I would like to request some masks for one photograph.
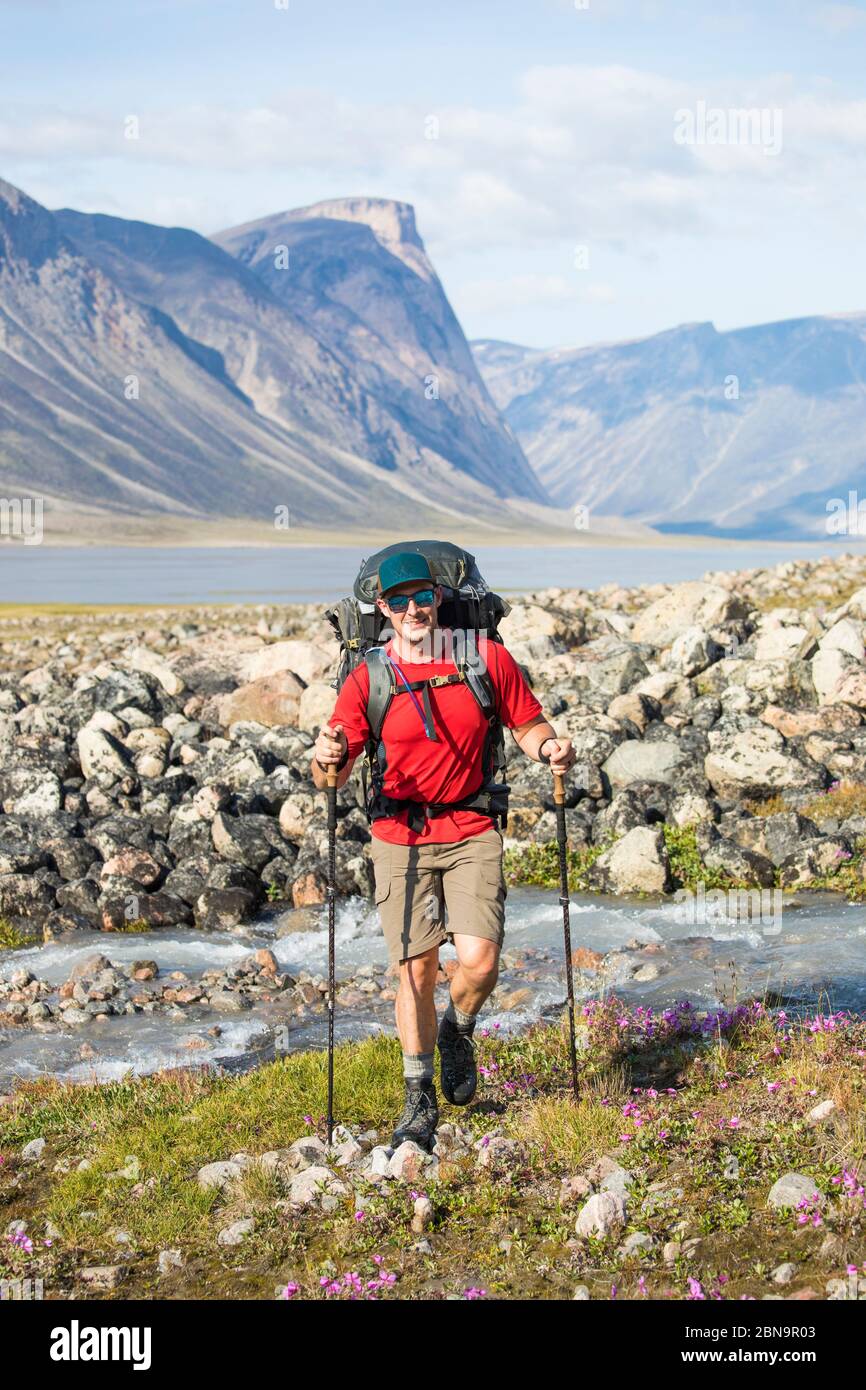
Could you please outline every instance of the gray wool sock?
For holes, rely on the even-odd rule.
[[[410,1054],[403,1052],[403,1059],[404,1079],[411,1080],[432,1081],[434,1074],[434,1053],[420,1054]]]
[[[477,1015],[468,1014],[459,1009],[451,998],[444,1017],[454,1024],[458,1032],[470,1036],[475,1026]]]

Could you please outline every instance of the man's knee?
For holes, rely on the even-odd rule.
[[[428,995],[434,993],[438,972],[438,946],[430,950],[412,958],[400,962],[400,986],[414,995]]]
[[[458,957],[461,970],[476,988],[492,988],[498,980],[500,949],[497,944],[485,938],[463,938],[458,947]]]

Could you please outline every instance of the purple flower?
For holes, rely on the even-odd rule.
[[[470,1287],[464,1291],[463,1297],[467,1300],[475,1300],[485,1298],[487,1295],[487,1291],[478,1287]]]
[[[291,1282],[286,1285],[279,1297],[284,1300],[288,1300],[294,1297],[299,1291],[301,1285]]]

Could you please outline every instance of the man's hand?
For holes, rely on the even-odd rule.
[[[572,741],[568,738],[548,737],[540,746],[538,751],[548,757],[551,773],[555,775],[564,775],[574,764],[577,759],[572,745]]]
[[[314,746],[314,757],[321,767],[325,769],[338,766],[342,761],[347,748],[347,739],[340,724],[332,726],[322,725]]]

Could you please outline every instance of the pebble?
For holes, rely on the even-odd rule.
[[[240,1245],[246,1237],[255,1231],[255,1220],[251,1218],[243,1218],[222,1229],[219,1233],[217,1238],[219,1246],[233,1246]]]

